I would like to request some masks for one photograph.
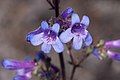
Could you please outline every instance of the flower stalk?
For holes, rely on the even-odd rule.
[[[65,64],[64,64],[64,57],[63,57],[63,52],[59,53],[60,66],[61,65],[62,80],[66,80],[66,74],[65,74]],[[53,0],[53,4],[54,4],[55,16],[57,18],[59,16],[59,3],[60,3],[60,0]],[[51,5],[51,4],[50,4]],[[52,7],[52,6],[51,6]]]
[[[74,75],[77,68],[80,67],[81,67],[81,63],[82,63],[87,59],[91,52],[92,51],[84,52],[86,53],[82,55],[82,59],[81,57],[78,61],[78,58],[76,61],[75,59],[71,52],[71,48],[69,47],[68,46],[69,55],[71,60],[70,64],[71,63],[73,67],[71,73],[70,80],[73,80]]]
[[[58,17],[59,15],[59,0],[54,0],[55,12],[55,16]]]
[[[65,67],[64,61],[63,52],[61,52],[60,54],[59,52],[59,57],[61,68],[62,76],[62,80],[66,80]]]

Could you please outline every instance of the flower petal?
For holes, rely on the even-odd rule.
[[[105,45],[107,48],[111,47],[120,48],[120,39],[118,40],[111,41],[107,41],[106,40]]]
[[[56,23],[52,26],[52,30],[56,32],[57,34],[59,32],[60,26],[58,23]]]
[[[73,10],[71,7],[69,7],[61,13],[61,17],[64,19],[72,15],[74,11]]]
[[[98,60],[102,60],[102,58],[99,52],[100,52],[98,48],[94,48],[92,51],[92,53]]]
[[[42,21],[41,24],[41,28],[43,29],[47,29],[49,26],[47,22],[46,21]]]
[[[23,76],[20,75],[18,75],[14,77],[13,80],[29,80],[26,76],[22,75]]]
[[[82,45],[82,41],[83,42],[81,37],[75,36],[73,39],[73,48],[77,50],[81,49]]]
[[[43,38],[43,33],[39,33],[41,34],[33,35],[29,35],[28,38],[29,36],[29,41],[30,41],[32,45],[37,46],[41,44],[42,42],[43,44],[42,36]]]
[[[80,19],[78,15],[79,14],[74,14],[76,13],[72,14],[72,18],[71,22],[72,20],[72,25],[74,25],[76,23],[80,23]]]
[[[26,68],[18,69],[17,71],[17,75],[27,75],[27,74],[32,75],[30,73],[34,70],[34,66],[33,68]],[[30,76],[28,76],[28,77],[29,77]]]
[[[25,75],[25,69],[18,69],[17,71],[17,75]]]
[[[55,43],[56,44],[52,44],[53,47],[56,52],[59,53],[64,51],[64,47],[62,43],[58,37]]]
[[[51,45],[49,44],[43,43],[41,47],[42,51],[45,53],[49,53],[51,49]]]
[[[81,30],[81,38],[84,39],[87,37],[88,33],[89,32],[85,29]]]
[[[81,21],[81,23],[85,25],[87,29],[87,27],[88,27],[90,22],[89,17],[84,15]]]
[[[116,60],[120,61],[120,53],[119,53],[112,51],[108,50],[107,53],[109,57],[115,60]]]
[[[28,33],[26,38],[27,38],[28,43],[29,41],[29,37],[27,36],[32,35],[34,35],[39,34],[43,32],[43,29],[40,27],[35,30]]]
[[[69,28],[64,32],[62,32],[60,36],[60,40],[64,43],[66,43],[70,41],[73,37],[74,34],[71,33],[71,28]]]
[[[91,44],[93,40],[91,35],[90,34],[89,32],[86,37],[84,43],[85,43],[85,47],[86,46],[92,45]]]
[[[2,64],[5,69],[14,70],[24,68],[31,68],[35,66],[35,63],[32,61],[25,61],[13,60],[9,59],[11,60],[7,59],[4,59],[6,60],[3,60]]]

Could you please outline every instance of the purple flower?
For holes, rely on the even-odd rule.
[[[108,48],[113,48],[111,47],[120,48],[120,39],[118,40],[110,41],[106,41],[105,43],[105,47]]]
[[[36,46],[41,44],[42,40],[41,38],[43,37],[43,32],[47,27],[48,29],[48,25],[46,21],[42,21],[41,24],[41,26],[35,30],[31,32],[28,33],[26,38],[28,42],[29,42],[33,45]]]
[[[29,69],[31,68],[27,69],[21,69],[17,70],[16,77],[15,75],[14,80],[28,80],[32,78],[32,74],[33,68]]]
[[[71,23],[70,19],[72,14],[74,13],[73,9],[70,7],[69,7],[61,13],[59,17],[60,18],[54,18],[54,22],[59,24],[61,26],[62,30],[65,30],[70,27]]]
[[[72,8],[70,7],[67,8],[67,9],[62,12],[60,16],[64,19],[70,17],[74,12]]]
[[[106,41],[104,45],[105,50],[106,48],[106,53],[108,56],[108,57],[113,59],[116,60],[120,61],[120,53],[109,50],[112,48],[120,48],[120,40],[114,40],[112,41]]]
[[[25,76],[18,75],[14,77],[13,80],[29,80],[29,78]]]
[[[42,24],[41,27],[44,28],[43,32],[35,35],[31,34],[27,36],[31,36],[31,35],[33,36],[29,38],[31,39],[29,39],[32,45],[33,44],[35,46],[42,44],[41,49],[44,53],[49,53],[51,49],[51,45],[57,53],[59,53],[63,51],[64,49],[64,47],[62,43],[58,37],[59,28],[60,28],[59,24],[57,23],[53,24],[52,28],[51,26],[50,28],[48,24],[46,21],[44,21],[40,24]]]
[[[16,72],[17,77],[16,75],[13,80],[29,80],[32,76],[32,71],[34,70],[35,64],[32,60],[30,61],[24,61],[14,60],[10,60],[6,59],[4,60],[3,60],[2,64],[5,69],[14,70],[16,70],[17,74]]]
[[[116,60],[120,61],[120,53],[119,53],[112,51],[108,50],[107,53],[108,57],[113,59]]]
[[[84,41],[85,45],[89,46],[92,42],[92,38],[89,32],[86,30],[89,25],[89,21],[90,22],[88,17],[87,16],[83,16],[82,20],[80,22],[80,19],[78,15],[76,14],[72,14],[71,23],[70,29],[69,27],[65,32],[63,32],[61,33],[60,38],[63,43],[67,43],[68,42],[73,38],[73,48],[77,50],[81,49],[81,48]]]
[[[33,68],[35,65],[36,64],[32,61],[23,61],[15,60],[9,59],[11,60],[7,59],[4,59],[6,60],[3,60],[2,64],[5,69],[14,70],[25,68]]]
[[[120,53],[112,51],[111,48],[116,48],[120,47],[120,40],[116,40],[112,41],[108,41],[104,42],[104,41],[100,43],[99,41],[99,46],[100,44],[99,48],[94,48],[92,52],[97,58],[101,57],[99,58],[105,57],[109,56],[107,57],[111,58],[115,60],[119,60],[120,62]]]
[[[102,59],[101,54],[98,48],[93,48],[92,54],[99,60],[101,60]]]

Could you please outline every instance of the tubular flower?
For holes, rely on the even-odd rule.
[[[70,7],[69,7],[61,13],[60,17],[64,19],[65,19],[71,16],[74,12],[74,10]]]
[[[113,48],[111,47],[120,48],[120,39],[118,40],[110,41],[106,41],[105,43],[105,47],[108,48]]]
[[[30,79],[25,76],[18,75],[14,77],[13,80],[28,80]]]
[[[25,68],[33,68],[35,65],[36,64],[32,61],[22,61],[9,59],[4,59],[6,60],[3,60],[2,64],[5,69],[14,70]]]
[[[42,21],[41,24],[41,26],[35,30],[31,32],[28,33],[26,38],[28,42],[29,42],[33,45],[36,46],[41,44],[42,42],[43,32],[47,27],[48,29],[48,25],[46,21]]]
[[[17,74],[16,72],[16,75],[13,80],[27,80],[31,79],[32,75],[32,71],[34,70],[35,65],[34,61],[30,60],[32,61],[26,61],[12,60],[6,59],[4,60],[3,60],[2,64],[5,69],[14,70],[16,70]]]
[[[65,30],[70,27],[71,23],[70,19],[72,14],[74,13],[74,10],[70,7],[69,7],[63,11],[60,15],[59,17],[54,19],[54,22],[58,23],[61,27],[62,30]]]
[[[81,49],[83,42],[84,42],[86,46],[89,46],[92,42],[92,38],[89,32],[86,30],[89,25],[89,21],[90,23],[88,16],[83,16],[82,20],[80,22],[80,19],[78,15],[76,14],[72,14],[71,20],[71,24],[70,28],[69,28],[64,32],[61,33],[60,38],[63,43],[67,43],[68,42],[73,38],[73,48],[77,50]]]
[[[107,52],[108,57],[113,59],[116,60],[120,61],[120,53],[109,50]]]
[[[115,60],[119,60],[120,62],[120,53],[118,52],[112,51],[109,49],[114,48],[120,48],[120,38],[119,40],[107,41],[106,41],[104,46],[106,50],[106,52],[109,58],[111,58]]]
[[[112,59],[116,60],[120,60],[120,53],[115,51],[110,50],[113,48],[117,48],[120,47],[120,40],[108,41],[104,42],[106,41],[100,40],[98,44],[97,43],[97,47],[94,47],[92,52],[94,56],[95,55],[97,58],[98,59],[102,60],[102,59],[107,57],[107,56]]]
[[[16,75],[13,79],[14,80],[28,80],[32,78],[32,73],[33,69],[32,68],[30,69],[21,69],[17,70],[17,74]]]
[[[53,46],[54,50],[58,53],[62,52],[64,49],[64,47],[62,43],[58,37],[59,28],[60,28],[59,24],[57,23],[53,24],[52,28],[51,26],[50,28],[48,24],[46,21],[43,21],[41,27],[44,29],[43,32],[40,33],[35,35],[31,34],[26,37],[33,36],[29,38],[29,39],[32,45],[33,44],[35,46],[42,44],[41,49],[44,53],[49,53],[51,49],[51,46]]]

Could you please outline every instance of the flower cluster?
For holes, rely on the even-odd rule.
[[[27,41],[31,43],[32,45],[37,46],[41,44],[42,44],[41,49],[44,53],[49,53],[51,49],[51,45],[57,53],[60,53],[64,51],[64,48],[63,43],[67,43],[71,41],[72,39],[73,43],[72,45],[75,50],[79,50],[83,47],[81,46],[89,46],[92,42],[92,38],[90,34],[86,29],[88,28],[90,22],[89,17],[84,15],[81,21],[79,17],[75,12],[74,12],[72,8],[68,7],[70,8],[68,8],[64,11],[61,14],[58,18],[54,18],[52,21],[50,18],[49,22],[45,21],[43,21],[41,22],[41,26],[37,29],[29,33],[28,33],[27,37]]]
[[[18,60],[8,59],[4,59],[2,62],[3,67],[6,69],[11,70],[15,70],[16,72],[16,76],[12,79],[15,80],[30,80],[32,78],[33,74],[36,75],[40,76],[38,77],[44,80],[48,78],[49,78],[49,80],[55,79],[57,80],[58,77],[59,79],[59,69],[54,65],[50,63],[48,64],[49,68],[48,72],[46,69],[46,65],[48,62],[47,60],[51,61],[50,60],[50,58],[48,56],[44,55],[45,54],[41,51],[37,53],[34,60]],[[38,69],[41,68],[43,69]]]
[[[120,40],[109,41],[105,41],[101,40],[100,41],[94,48],[92,52],[99,60],[100,58],[100,60],[105,58],[108,57],[112,59],[120,61],[120,53],[112,50],[115,49],[120,48]]]
[[[74,67],[72,72],[71,79],[72,80],[74,73],[75,69],[80,66],[80,65],[89,55],[91,53],[97,57],[97,59],[101,60],[107,57],[108,57],[115,60],[120,60],[120,56],[119,52],[114,51],[111,49],[116,48],[120,48],[120,40],[108,41],[100,40],[98,44],[97,45],[93,45],[93,39],[91,35],[87,29],[90,23],[90,21],[89,17],[85,15],[80,19],[77,13],[75,13],[73,9],[70,7],[69,7],[61,13],[58,17],[50,18],[50,19],[45,21],[45,20],[41,22],[40,26],[35,30],[28,33],[26,37],[27,42],[31,43],[33,46],[37,46],[41,45],[41,49],[40,50],[36,55],[34,59],[28,60],[22,60],[4,59],[2,62],[3,67],[6,69],[11,70],[15,70],[16,72],[16,76],[12,79],[15,80],[30,80],[32,77],[32,75],[36,75],[42,80],[60,80],[61,75],[63,79],[61,80],[65,80],[65,72],[64,61],[62,53],[64,51],[64,44],[67,44],[68,50],[69,55],[71,59],[71,62],[70,62]],[[52,48],[58,53],[61,53],[59,55],[61,67],[61,72],[55,65],[51,64],[51,58],[49,57],[45,54],[43,53],[50,53],[50,52]],[[85,54],[83,55],[81,60],[77,59],[74,58],[71,51],[71,47],[76,50],[79,50],[83,49]],[[52,7],[53,8],[55,8],[55,5],[48,0],[47,0],[48,2]],[[50,0],[53,1],[55,0]]]

